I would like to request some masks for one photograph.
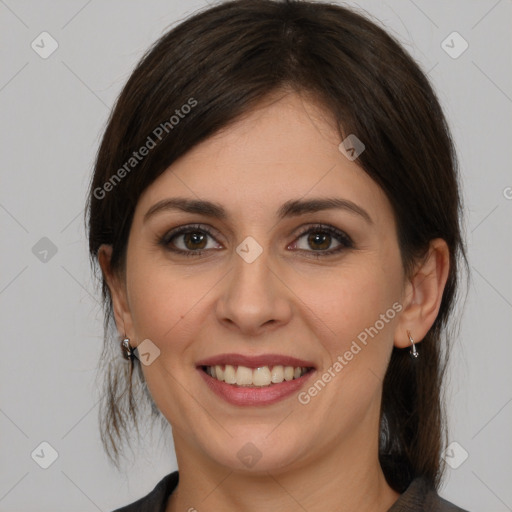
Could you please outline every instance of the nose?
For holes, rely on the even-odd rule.
[[[292,292],[286,285],[277,265],[268,256],[268,251],[264,250],[255,260],[249,263],[237,254],[234,257],[234,266],[223,281],[223,285],[216,309],[217,317],[224,326],[247,336],[256,336],[278,328],[289,322],[292,314]]]

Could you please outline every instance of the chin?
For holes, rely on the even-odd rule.
[[[223,441],[211,447],[211,438],[209,438],[203,448],[215,462],[237,473],[264,474],[277,472],[297,463],[297,460],[304,448],[304,444],[300,442],[300,435],[296,438],[288,431],[282,431],[280,436],[273,436],[272,431],[275,425],[270,428],[266,424],[264,428],[257,428],[243,429],[242,433],[236,434],[230,430],[232,438],[223,437]]]

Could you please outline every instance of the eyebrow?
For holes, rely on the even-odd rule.
[[[343,210],[361,217],[371,225],[373,221],[369,214],[361,207],[350,200],[333,197],[331,198],[316,198],[305,200],[300,199],[287,201],[281,206],[277,212],[277,217],[280,221],[285,218],[299,216],[304,214],[333,209]],[[205,200],[199,200],[181,197],[163,199],[151,206],[144,216],[143,222],[145,222],[151,217],[159,212],[176,210],[191,213],[199,214],[222,220],[227,220],[229,216],[224,208],[221,204]]]

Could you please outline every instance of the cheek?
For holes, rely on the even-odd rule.
[[[187,284],[185,279],[176,279],[176,273],[172,273],[170,268],[156,262],[149,252],[144,251],[142,247],[138,250],[134,247],[129,255],[127,263],[127,287],[130,311],[136,338],[140,340],[148,338],[158,344],[163,334],[174,326],[187,311]]]
[[[222,276],[220,272],[190,270],[182,266],[159,261],[141,251],[132,253],[131,267],[128,267],[127,282],[130,309],[136,338],[141,341],[147,337],[162,348],[172,347],[174,353],[185,343],[189,343],[187,333],[198,329],[204,321],[204,310],[209,298],[208,294],[215,288]]]
[[[325,333],[324,340],[328,346],[332,357],[344,352],[359,335],[362,340],[367,330],[376,326],[378,331],[389,332],[388,326],[393,324],[397,306],[393,310],[393,305],[400,298],[400,265],[388,265],[388,271],[384,272],[379,264],[369,259],[366,265],[347,265],[328,273],[323,272],[304,280],[297,280],[294,288],[304,305],[304,312],[308,309],[312,312],[309,315],[316,324],[315,331]],[[381,315],[385,315],[383,321]],[[375,331],[371,330],[375,336]]]
[[[180,301],[178,301],[178,294],[171,292],[175,288],[174,283],[162,278],[158,278],[146,272],[142,272],[138,275],[133,275],[131,281],[128,282],[129,289],[128,290],[131,298],[130,305],[131,314],[136,337],[140,339],[148,338],[157,343],[164,331],[170,329],[179,319],[181,314],[180,305]]]

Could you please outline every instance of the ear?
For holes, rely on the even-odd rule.
[[[405,348],[411,345],[407,332],[409,330],[415,342],[421,341],[425,336],[433,324],[438,314],[449,271],[450,261],[448,246],[444,240],[439,238],[431,241],[428,253],[415,268],[414,273],[407,283],[405,289],[404,308],[399,320],[395,334],[395,346],[399,348]]]
[[[113,272],[110,264],[112,253],[112,245],[102,244],[98,251],[98,260],[105,279],[109,288],[112,300],[114,316],[118,332],[122,336],[133,337],[133,325],[127,298],[125,282],[117,273]]]

